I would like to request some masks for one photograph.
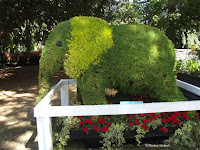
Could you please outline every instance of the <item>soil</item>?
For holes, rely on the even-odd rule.
[[[33,115],[33,110],[36,105],[35,100],[38,95],[39,88],[38,83],[38,66],[20,66],[16,67],[12,67],[0,69],[0,124],[0,149],[3,150],[30,150],[28,149],[34,150],[38,149],[37,138],[37,134],[36,123],[35,119]],[[62,71],[53,77],[51,81],[53,87],[60,79],[68,78]],[[73,95],[75,94],[70,94]]]

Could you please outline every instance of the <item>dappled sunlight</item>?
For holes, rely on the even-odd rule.
[[[158,40],[158,36],[157,33],[156,35],[154,31],[150,31],[147,33],[150,37],[151,38],[154,40]]]
[[[158,59],[159,55],[158,49],[156,45],[152,45],[149,49],[150,54],[149,52],[149,58],[150,58]],[[148,59],[150,60],[152,59]]]
[[[4,90],[0,92],[0,101],[1,99],[4,100],[9,100],[14,98],[12,97],[18,98],[23,97],[21,98],[28,97],[35,97],[36,95],[32,93],[23,93],[21,94],[20,92],[20,94],[15,91],[4,91]]]

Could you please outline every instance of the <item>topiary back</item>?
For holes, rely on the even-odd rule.
[[[114,88],[125,94],[130,94],[133,96],[147,96],[157,101],[172,101],[187,100],[185,98],[177,87],[173,69],[175,61],[175,53],[174,46],[170,40],[158,29],[150,26],[144,25],[131,25],[126,24],[122,25],[112,26],[113,28],[114,42],[115,46],[111,48],[108,52],[101,57],[99,64],[95,65],[91,65],[85,74],[78,79],[81,91],[81,94],[83,98],[84,104],[99,104],[106,103],[105,96],[105,88]],[[95,94],[92,96],[91,96],[93,92]]]

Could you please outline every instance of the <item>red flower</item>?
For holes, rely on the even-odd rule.
[[[177,116],[180,116],[181,118],[181,114],[178,112],[173,113]]]
[[[172,117],[169,117],[165,120],[168,122],[170,122],[172,119]]]
[[[93,123],[93,121],[89,118],[87,119],[85,119],[85,123],[89,123],[91,126]]]
[[[178,120],[175,121],[177,122],[175,123],[180,124],[180,121]]]
[[[128,117],[130,121],[132,118],[131,116]]]
[[[195,112],[195,115],[198,115],[198,112]]]
[[[163,117],[162,122],[165,123],[166,121],[165,117],[164,119]]]
[[[144,125],[140,125],[142,126],[140,127],[144,129],[146,126]]]
[[[160,126],[159,131],[162,131],[163,129],[163,127],[161,127]]]
[[[185,119],[186,120],[188,120],[190,118],[186,116]]]
[[[79,119],[83,118],[81,117],[83,116],[78,116]]]
[[[140,116],[145,116],[147,114],[140,114]]]
[[[170,116],[166,115],[163,117],[167,118]]]
[[[135,116],[135,114],[130,114],[133,116]]]
[[[86,132],[88,131],[88,128],[86,127],[85,126],[83,131]]]
[[[95,124],[93,127],[94,130],[98,128],[97,127]]]
[[[138,122],[140,121],[138,121],[133,122],[137,125],[141,124]]]
[[[172,118],[176,118],[176,115],[174,114],[173,113]]]
[[[129,122],[129,126],[133,125],[133,122]]]
[[[96,131],[97,130],[99,133],[100,131],[100,127],[97,127]]]
[[[146,119],[144,119],[143,122],[146,123],[149,121]]]
[[[141,125],[141,129],[142,128],[146,130],[150,129],[149,128],[149,127],[145,125]]]
[[[102,132],[106,132],[110,129],[107,127],[103,127],[102,130]]]
[[[113,104],[111,101],[109,104]]]
[[[153,116],[154,114],[153,113],[149,113],[149,116]]]
[[[101,123],[105,122],[105,118],[99,118],[96,120],[100,123],[98,124],[103,124]]]
[[[144,129],[147,130],[150,128],[147,126],[146,125]]]
[[[73,103],[76,104],[76,102]]]
[[[167,132],[168,132],[168,128],[164,128],[164,131]]]
[[[154,115],[154,118],[157,119],[159,118],[158,115]]]
[[[137,118],[136,117],[136,121],[139,121],[141,119]]]
[[[143,101],[142,98],[139,98],[138,101]]]
[[[79,100],[79,97],[77,97],[77,100]]]
[[[185,113],[183,116],[183,118],[186,118],[187,117]]]
[[[197,115],[194,116],[197,118],[199,118],[199,116]]]
[[[176,119],[172,119],[171,124],[173,124],[178,121]]]
[[[153,120],[153,118],[150,118],[149,121],[152,122]]]
[[[84,121],[80,121],[79,123],[80,125],[84,125]]]
[[[107,118],[110,119],[111,119],[111,115],[110,117]]]
[[[107,122],[107,125],[111,125],[111,122]]]
[[[165,114],[161,113],[160,112],[160,116],[163,116]]]

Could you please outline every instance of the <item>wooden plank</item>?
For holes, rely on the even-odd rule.
[[[85,116],[104,115],[111,115],[130,114],[136,114],[151,113],[168,112],[185,111],[189,111],[200,110],[200,100],[196,100],[194,101],[189,101],[169,102],[160,102],[154,103],[134,104],[122,105],[118,104],[106,105],[91,105],[71,106],[52,106],[46,107],[45,111],[44,111],[36,116],[38,117],[47,116],[51,117],[68,116]]]
[[[200,96],[200,88],[198,87],[183,81],[177,79],[177,85],[182,88],[195,94],[199,96]]]

